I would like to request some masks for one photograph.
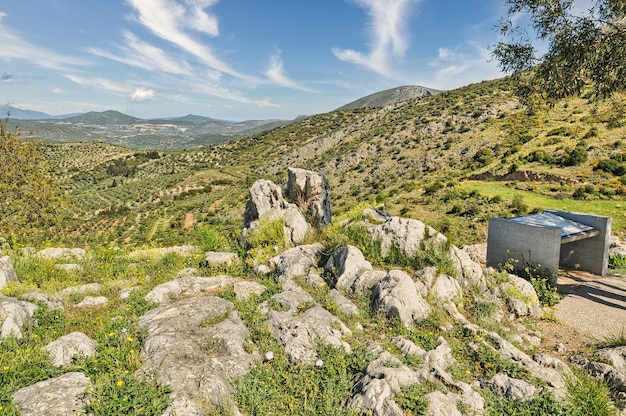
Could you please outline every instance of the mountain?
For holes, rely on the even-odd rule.
[[[141,121],[141,119],[112,110],[101,112],[96,112],[92,111],[79,115],[63,119],[63,121],[77,124],[100,125],[112,125],[133,124]]]
[[[27,120],[28,119],[48,119],[54,117],[50,115],[42,112],[27,109],[27,108],[18,105],[16,104],[8,103],[0,107],[0,117],[5,118],[10,112],[10,118],[13,119]]]
[[[396,104],[410,99],[433,95],[438,93],[441,91],[421,86],[401,86],[372,94],[349,103],[337,109],[342,110],[376,107],[381,107],[392,104]]]

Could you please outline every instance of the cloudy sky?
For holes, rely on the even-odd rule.
[[[504,13],[503,0],[19,0],[0,3],[0,104],[11,103],[54,115],[111,109],[144,118],[195,114],[230,120],[276,118],[291,119],[297,116],[326,112],[368,94],[402,85],[420,85],[440,89],[449,89],[502,76],[496,64],[490,61],[489,46],[497,42],[498,31],[494,28]]]

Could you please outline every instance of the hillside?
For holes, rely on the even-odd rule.
[[[401,86],[369,95],[356,100],[338,108],[337,110],[345,110],[374,107],[384,107],[382,106],[397,104],[410,99],[433,95],[438,93],[441,91],[420,86]]]
[[[574,99],[529,115],[513,98],[505,79],[472,85],[453,91],[406,101],[392,106],[351,110],[340,110],[304,118],[290,124],[223,144],[189,151],[159,151],[157,155],[94,143],[63,144],[47,146],[48,158],[75,204],[62,233],[68,240],[122,242],[140,244],[181,242],[201,226],[224,227],[234,233],[233,222],[241,217],[248,187],[257,178],[266,177],[284,185],[286,168],[292,166],[321,171],[329,177],[336,212],[345,212],[360,201],[383,205],[392,213],[419,219],[440,229],[456,244],[485,241],[487,219],[492,216],[508,216],[538,208],[574,209],[611,215],[622,205],[624,188],[619,174],[625,148],[623,119],[607,104]],[[614,234],[623,236],[626,225],[622,216],[614,216]],[[509,181],[498,182],[493,179],[513,171],[520,173]],[[491,179],[487,182],[465,181],[471,177]],[[93,155],[88,163],[80,161],[83,154]],[[601,160],[606,169],[594,169]]]

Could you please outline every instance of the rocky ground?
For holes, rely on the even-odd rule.
[[[404,336],[394,336],[389,340],[396,349],[382,348],[379,337],[368,342],[370,361],[362,375],[355,381],[348,405],[366,414],[391,416],[406,414],[396,401],[405,387],[434,382],[444,387],[426,394],[429,415],[485,414],[484,390],[515,400],[527,400],[547,392],[557,397],[566,398],[567,382],[574,367],[585,368],[590,374],[609,381],[622,399],[626,398],[626,346],[601,350],[597,361],[575,353],[579,344],[568,344],[562,350],[536,347],[558,340],[547,327],[570,328],[563,333],[560,345],[566,342],[571,327],[586,337],[596,336],[600,328],[613,335],[626,320],[623,279],[616,277],[577,283],[574,276],[564,276],[558,281],[567,296],[553,311],[558,323],[541,324],[541,317],[549,311],[541,306],[532,285],[519,277],[488,270],[470,256],[471,251],[448,245],[444,236],[417,220],[392,216],[382,211],[370,209],[343,225],[359,223],[373,239],[380,241],[383,254],[396,250],[407,256],[420,250],[444,250],[452,268],[445,274],[433,266],[414,271],[373,267],[358,247],[343,244],[331,253],[323,252],[321,243],[304,244],[310,229],[331,224],[326,180],[323,176],[307,171],[289,170],[289,192],[291,203],[283,197],[281,189],[269,181],[258,181],[253,185],[244,220],[242,238],[250,240],[266,219],[281,219],[288,248],[265,261],[254,264],[256,274],[272,276],[280,289],[266,301],[258,304],[257,315],[291,362],[317,365],[319,347],[329,344],[350,353],[372,314],[392,318],[410,332],[424,322],[435,309],[448,315],[446,327],[440,330],[461,332],[468,351],[486,351],[529,372],[536,384],[501,372],[490,378],[465,381],[451,370],[456,362],[448,336],[439,336],[434,347],[427,350]],[[171,403],[165,415],[205,415],[210,408],[228,408],[235,414],[239,413],[232,392],[232,381],[247,374],[256,363],[273,359],[270,351],[258,350],[236,305],[269,289],[255,280],[224,275],[202,276],[194,269],[184,269],[169,281],[154,287],[144,297],[155,306],[141,317],[138,324],[146,332],[139,373],[155,373],[161,383],[171,386]],[[53,309],[71,303],[73,307],[96,309],[110,300],[98,294],[100,287],[98,283],[67,288],[52,295],[32,291],[19,299],[0,294],[0,337],[21,336],[22,327],[33,323],[33,315],[40,301]],[[72,371],[16,391],[11,396],[24,415],[62,415],[82,413],[79,397],[89,388],[90,379],[79,371]],[[45,346],[57,366],[70,367],[76,356],[89,356],[100,347],[83,333],[68,333]],[[476,323],[465,311],[469,298],[498,305],[497,320],[517,329],[505,337]],[[30,255],[72,257],[67,267],[79,267],[86,252],[73,249],[47,249]],[[0,288],[8,282],[19,281],[8,256],[0,258]],[[236,253],[209,253],[204,254],[206,261],[217,264],[238,261]],[[131,254],[138,257],[175,251],[183,255],[195,252],[191,247],[179,247]],[[522,325],[520,318],[537,322],[545,332]],[[115,296],[128,297],[137,287],[121,287]],[[323,289],[326,296],[324,303],[310,293]],[[226,290],[232,290],[232,301],[219,295]],[[359,301],[365,297],[369,300],[365,311]]]

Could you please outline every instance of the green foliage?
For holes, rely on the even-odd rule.
[[[521,259],[510,259],[503,265],[505,270],[529,281],[532,285],[536,292],[540,302],[544,305],[549,306],[555,306],[563,297],[558,291],[556,284],[556,275],[557,271],[546,267],[539,263],[523,258]]]
[[[0,236],[7,238],[24,237],[39,238],[47,234],[49,228],[57,224],[62,216],[61,206],[63,201],[62,194],[55,179],[50,173],[40,149],[40,145],[36,142],[22,140],[22,132],[18,129],[14,133],[7,131],[7,121],[0,121],[0,202]]]
[[[196,235],[196,242],[199,247],[204,251],[219,251],[223,249],[227,246],[227,239],[217,230],[211,227],[207,226],[203,226],[197,230]]]
[[[526,0],[506,0],[510,19],[504,18],[500,27],[503,38],[494,48],[492,52],[503,70],[516,74],[516,92],[526,104],[532,104],[534,100],[546,100],[552,103],[562,98],[581,94],[590,83],[594,96],[603,98],[624,90],[621,80],[626,79],[626,71],[622,58],[626,52],[626,28],[620,22],[626,14],[626,8],[623,2],[610,0],[594,0],[581,14],[576,14],[571,1],[553,0],[546,1]],[[517,26],[512,23],[513,16],[529,13],[530,28],[536,35],[526,33],[526,28]],[[537,54],[547,44],[549,49],[541,55]]]
[[[395,396],[394,400],[399,407],[409,416],[418,416],[427,414],[429,402],[422,397],[429,393],[441,389],[441,385],[426,382],[422,384],[414,384],[408,387],[403,388],[400,394]]]
[[[580,416],[586,416],[590,415],[599,416],[616,416],[618,413],[611,399],[611,391],[605,381],[597,379],[586,373],[580,372],[574,377],[569,379],[567,385],[568,405],[569,415]]]
[[[486,400],[486,414],[490,416],[535,416],[539,415],[562,416],[567,416],[572,415],[571,410],[563,403],[548,393],[543,393],[527,401],[507,399],[503,396],[486,391],[484,395]]]
[[[618,273],[623,274],[626,272],[626,255],[618,253],[610,253],[608,261],[608,268],[612,270],[614,273]]]

